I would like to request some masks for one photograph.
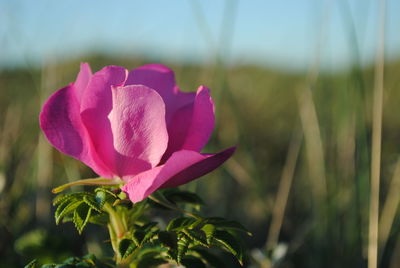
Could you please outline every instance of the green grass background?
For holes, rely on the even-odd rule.
[[[183,91],[194,91],[200,83],[209,86],[216,103],[217,127],[209,144],[204,151],[215,152],[228,146],[237,145],[238,149],[232,160],[216,171],[184,187],[197,192],[208,204],[203,212],[208,215],[223,216],[240,221],[255,234],[245,240],[251,252],[248,264],[257,267],[365,267],[368,242],[369,175],[370,165],[373,68],[358,68],[334,74],[319,73],[318,77],[311,79],[307,73],[285,73],[254,66],[225,67],[219,64],[205,66],[168,64],[176,71],[176,79]],[[50,188],[71,180],[94,176],[89,168],[51,148],[40,132],[37,120],[42,101],[55,90],[74,80],[79,68],[79,59],[65,62],[50,63],[40,68],[5,70],[0,73],[0,249],[1,267],[18,267],[35,258],[48,261],[61,259],[69,254],[83,254],[89,251],[100,254],[108,254],[104,249],[105,231],[96,227],[90,228],[86,234],[79,236],[70,223],[55,227],[52,213]],[[381,208],[389,207],[389,216],[381,214],[381,224],[389,234],[379,247],[381,267],[397,267],[400,255],[400,219],[398,211],[400,173],[395,171],[399,165],[400,131],[399,107],[400,93],[399,63],[392,62],[385,64],[385,83],[382,152]],[[293,175],[288,184],[289,190],[284,216],[278,232],[269,232],[275,217],[274,206],[286,200],[277,198],[281,192],[282,173],[289,164],[287,158],[298,147],[298,156],[294,163]],[[118,64],[130,69],[146,63],[146,59],[134,58],[124,59],[93,56],[85,58],[95,71],[108,64]],[[267,241],[271,235],[277,236],[276,241]],[[396,194],[389,194],[394,188]]]

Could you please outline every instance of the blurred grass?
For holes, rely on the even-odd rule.
[[[366,267],[368,242],[369,178],[372,124],[373,67],[334,74],[320,73],[310,87],[307,73],[285,73],[254,66],[225,66],[168,65],[176,71],[177,81],[183,91],[193,91],[201,84],[211,86],[213,96],[217,98],[217,129],[206,151],[214,152],[237,143],[238,150],[233,159],[221,168],[197,182],[196,191],[207,201],[206,214],[229,217],[243,222],[255,235],[246,241],[252,250],[250,263],[256,267],[347,267]],[[71,253],[80,255],[90,250],[104,253],[103,235],[94,227],[81,237],[67,224],[55,228],[50,204],[50,189],[69,180],[93,176],[92,171],[76,161],[53,150],[39,133],[38,118],[41,103],[50,93],[74,80],[78,70],[79,60],[66,62],[49,62],[42,68],[3,70],[0,75],[0,259],[5,261],[0,267],[18,267],[34,257],[51,260],[59,252],[58,259]],[[381,218],[380,267],[396,267],[400,261],[400,216],[398,212],[399,156],[400,121],[398,115],[398,101],[400,97],[399,61],[385,64],[385,93],[383,101],[381,196],[380,205],[384,207]],[[118,64],[130,69],[146,63],[146,59],[93,56],[84,58],[96,71],[108,64]]]

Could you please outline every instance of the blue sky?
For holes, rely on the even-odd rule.
[[[337,69],[348,66],[355,59],[354,46],[358,48],[362,64],[366,64],[372,62],[375,52],[378,17],[378,0],[285,0],[279,1],[263,0],[124,0],[0,0],[0,67],[28,64],[39,64],[49,58],[62,59],[78,57],[95,51],[119,55],[148,55],[158,61],[192,61],[202,63],[215,60],[217,55],[221,55],[226,62],[242,64],[251,63],[282,68],[299,69],[307,68],[319,53],[323,67],[329,69]],[[400,58],[400,0],[387,0],[386,52],[389,59]],[[355,35],[358,41],[356,46],[354,40]],[[352,33],[353,26],[356,34]]]

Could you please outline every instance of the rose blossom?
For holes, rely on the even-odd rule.
[[[88,64],[83,63],[75,82],[55,92],[44,105],[40,117],[40,125],[48,141],[60,151],[81,161],[91,168],[99,175],[105,178],[120,178],[126,183],[121,189],[127,193],[132,202],[141,201],[159,188],[179,186],[197,178],[217,168],[234,153],[235,148],[230,148],[215,154],[204,154],[200,152],[209,139],[214,127],[214,105],[208,88],[200,86],[196,93],[181,92],[175,82],[173,71],[161,64],[149,64],[130,71],[118,66],[107,66],[93,74]]]

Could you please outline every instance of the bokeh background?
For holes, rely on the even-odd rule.
[[[386,14],[379,13],[381,0],[289,0],[285,1],[243,0],[158,0],[144,1],[132,0],[104,1],[0,0],[0,267],[20,267],[34,258],[44,261],[59,261],[72,254],[82,255],[88,252],[107,256],[104,244],[105,232],[93,226],[80,237],[70,223],[55,227],[50,189],[71,180],[93,176],[92,170],[51,148],[39,130],[38,117],[43,101],[53,92],[74,80],[81,62],[89,62],[95,72],[110,63],[132,69],[146,63],[163,63],[175,70],[177,81],[183,91],[194,91],[201,83],[210,87],[216,104],[217,127],[206,151],[213,152],[237,143],[238,149],[234,157],[216,171],[184,187],[197,192],[207,202],[204,214],[222,216],[242,222],[254,235],[245,241],[249,248],[248,267],[367,267],[368,247],[372,245],[368,238],[370,197],[379,192],[380,213],[374,217],[379,223],[378,254],[380,267],[400,267],[400,215],[398,211],[400,183],[400,122],[399,111],[400,91],[400,1],[386,0]],[[374,80],[379,70],[384,72],[381,174],[380,189],[370,186]],[[384,44],[385,54],[376,60],[379,43]],[[384,22],[384,32],[378,27]]]

